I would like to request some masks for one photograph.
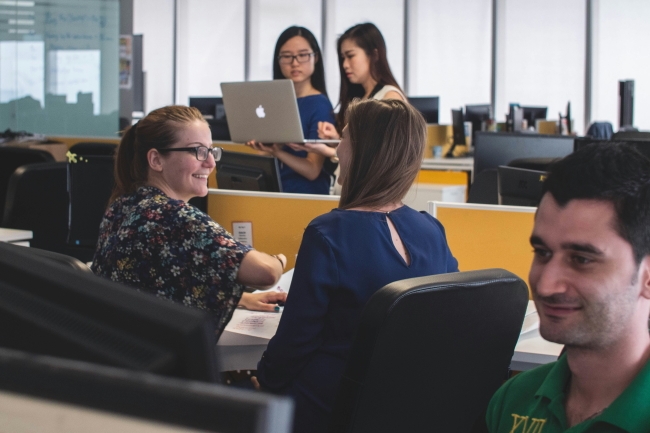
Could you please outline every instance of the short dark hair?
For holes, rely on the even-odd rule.
[[[340,109],[337,118],[338,126],[342,129],[344,125],[348,106],[354,98],[363,98],[365,91],[363,85],[351,83],[343,68],[343,57],[341,54],[342,43],[346,40],[352,40],[359,48],[363,49],[370,60],[370,73],[372,77],[377,83],[377,87],[381,88],[386,85],[391,85],[401,89],[393,75],[387,59],[387,53],[385,41],[379,29],[372,23],[367,22],[353,26],[346,30],[339,38],[337,42],[337,54],[339,57],[339,67],[341,80],[339,103]]]
[[[297,36],[300,36],[306,39],[315,55],[314,72],[310,78],[311,84],[315,89],[327,97],[327,94],[324,73],[324,64],[321,51],[317,41],[313,33],[304,27],[292,26],[283,31],[277,40],[274,52],[273,65],[273,79],[284,79],[279,63],[279,56],[281,47],[290,39]]]
[[[564,207],[570,201],[576,199],[587,199],[611,202],[614,206],[616,217],[616,229],[620,236],[631,245],[637,265],[650,253],[650,161],[633,146],[628,143],[593,143],[586,146],[553,164],[549,170],[549,174],[543,185],[544,193],[549,192],[560,206]]]

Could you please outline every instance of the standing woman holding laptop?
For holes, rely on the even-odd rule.
[[[293,26],[285,30],[280,36],[275,46],[273,75],[273,79],[289,79],[293,81],[304,135],[305,139],[318,139],[318,126],[320,122],[334,123],[333,109],[326,92],[322,56],[317,42],[313,34],[304,27]],[[301,145],[286,146],[282,144],[264,145],[258,142],[252,141],[247,143],[248,146],[276,157],[281,163],[280,174],[284,192],[319,194],[329,194],[330,184],[330,175],[323,168],[325,157],[315,153],[310,153]]]

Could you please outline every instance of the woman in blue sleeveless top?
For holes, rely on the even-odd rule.
[[[274,79],[289,79],[293,81],[304,135],[305,139],[318,139],[318,122],[334,122],[333,109],[326,92],[322,56],[317,42],[313,34],[305,28],[293,26],[287,29],[281,34],[276,44],[274,55]],[[280,162],[280,170],[283,192],[318,194],[329,194],[331,175],[323,168],[325,157],[315,153],[309,153],[298,146],[291,147],[281,144],[266,146],[256,142],[249,142],[247,145],[278,158]]]

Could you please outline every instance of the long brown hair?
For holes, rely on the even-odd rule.
[[[385,41],[379,29],[373,23],[362,23],[354,26],[345,31],[339,38],[337,42],[337,51],[339,58],[339,65],[341,81],[340,89],[339,106],[340,110],[337,116],[337,125],[342,129],[345,123],[345,115],[348,106],[354,98],[362,98],[365,94],[365,90],[361,84],[354,84],[350,82],[343,68],[343,63],[344,59],[341,53],[341,47],[343,42],[349,39],[353,41],[359,48],[363,49],[370,60],[370,73],[372,77],[377,83],[378,88],[388,85],[394,86],[401,90],[390,69],[387,58],[387,53]]]
[[[426,123],[421,114],[409,104],[400,100],[377,100],[370,99],[362,101],[356,100],[349,105],[346,118],[351,151],[350,160],[344,177],[339,208],[346,209],[361,207],[376,208],[402,200],[415,180],[421,166],[426,139]]]
[[[198,109],[191,107],[175,105],[160,108],[151,112],[136,124],[126,129],[120,144],[117,155],[114,172],[116,185],[112,193],[109,204],[122,195],[131,193],[147,182],[149,166],[147,158],[147,154],[151,148],[166,148],[172,146],[177,140],[177,133],[180,126],[198,121],[206,122]]]

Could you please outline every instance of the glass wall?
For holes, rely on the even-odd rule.
[[[523,106],[548,106],[547,120],[558,119],[558,113],[565,113],[567,102],[571,102],[571,111],[575,129],[580,133],[584,131],[584,114],[586,63],[586,1],[546,0],[523,1],[517,0],[497,0],[497,12],[496,111],[495,115],[498,120],[504,120],[510,103],[518,103]]]
[[[593,33],[592,84],[592,119],[611,122],[615,130],[619,128],[618,107],[618,81],[629,79],[635,80],[634,125],[640,129],[650,130],[650,58],[644,51],[650,38],[650,3],[646,0],[595,0],[592,4]]]
[[[51,0],[47,2],[35,1],[0,1],[0,129],[55,135],[114,136],[118,128],[119,86],[118,82],[119,0]]]
[[[408,72],[408,96],[440,96],[439,123],[451,124],[451,109],[470,104],[490,104],[492,41],[492,0],[458,0],[451,2],[444,0],[418,0],[409,2],[408,52],[409,67]]]
[[[173,33],[175,12],[174,7],[174,0],[133,0],[133,33],[137,35],[143,35],[143,70],[145,74],[145,112],[174,103],[174,37]]]

